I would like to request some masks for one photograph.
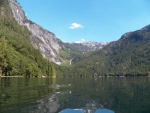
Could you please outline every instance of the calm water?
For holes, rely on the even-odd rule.
[[[81,78],[59,78],[55,79],[41,78],[0,78],[0,113],[59,113],[59,112],[63,113],[64,109],[71,110],[76,108],[77,113],[82,113],[81,109],[85,111],[89,110],[91,111],[95,111],[100,108],[106,112],[95,112],[98,113],[107,113],[106,110],[111,110],[117,113],[150,113],[150,77],[122,78],[116,78],[110,77],[112,78],[85,79]],[[69,113],[74,113],[73,111]],[[68,113],[70,112],[65,112]]]

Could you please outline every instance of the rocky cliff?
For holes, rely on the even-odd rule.
[[[27,19],[25,13],[20,5],[17,1],[18,0],[8,0],[14,17],[18,24],[22,26],[26,26],[31,33],[30,36],[30,40],[34,48],[39,49],[44,58],[45,58],[57,64],[60,64],[65,61],[72,58],[69,58],[65,59],[65,58],[62,54],[61,55],[62,51],[68,54],[76,53],[79,52],[79,53],[84,52],[95,51],[95,50],[103,48],[107,43],[106,44],[94,42],[89,42],[77,44],[78,43],[65,43],[60,40],[56,37],[54,33],[51,32],[46,30],[40,26],[33,22]],[[72,57],[72,55],[68,55],[70,56]]]
[[[93,51],[95,51],[101,49],[105,46],[109,44],[110,43],[105,42],[107,43],[99,42],[93,42],[89,41],[91,42],[82,42],[68,43],[64,43],[65,47],[69,48],[70,52],[74,53],[72,52],[77,53],[87,53]]]
[[[85,42],[75,43],[78,45],[82,45],[88,47],[86,48],[90,48],[87,50],[92,51],[93,51],[101,49],[105,46],[109,44],[108,42],[97,42],[87,41],[89,42]]]
[[[8,0],[13,13],[13,15],[15,19],[19,25],[26,26],[31,33],[30,38],[32,45],[37,49],[39,49],[43,56],[44,57],[48,59],[53,62],[61,62],[64,60],[60,57],[59,56],[59,51],[61,48],[61,46],[59,44],[59,39],[56,38],[55,34],[52,33],[44,29],[40,26],[33,22],[27,19],[27,18],[19,3],[15,0]]]

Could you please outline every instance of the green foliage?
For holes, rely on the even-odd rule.
[[[86,47],[84,46],[79,47],[80,46],[67,44],[63,47],[67,47],[60,51],[60,56],[69,61],[72,60],[72,64],[70,67],[68,62],[66,62],[61,66],[56,66],[55,64],[56,70],[55,70],[54,66],[49,61],[43,58],[39,51],[33,48],[29,39],[30,33],[25,26],[19,26],[14,19],[10,8],[7,0],[0,0],[0,15],[1,13],[0,20],[0,75],[11,76],[15,75],[22,76],[56,76],[56,71],[59,77],[60,76],[69,77],[74,76],[79,77],[112,76],[133,76],[146,75],[150,75],[150,31],[146,30],[140,30],[130,33],[127,37],[123,37],[119,40],[115,42],[110,44],[103,49],[95,52],[91,54],[86,54],[81,51],[81,47],[82,47],[82,50],[86,50]]]
[[[66,76],[66,75],[71,76],[82,77],[86,77],[93,76],[91,77],[100,76],[143,76],[150,75],[150,31],[138,30],[139,31],[132,32],[128,37],[122,38],[119,40],[110,44],[103,49],[99,51],[95,52],[88,56],[79,57],[79,61],[78,62],[76,57],[75,60],[75,65],[72,65],[74,66],[68,68],[66,67],[57,67],[57,69],[59,73],[59,75]]]
[[[60,53],[59,53],[62,58],[66,59],[70,59],[70,55],[67,51],[63,50],[60,50]]]
[[[149,60],[150,54],[150,32],[148,31],[141,31],[143,30],[134,32],[129,36],[127,38],[121,39],[118,41],[119,45],[114,48],[113,49],[111,54],[108,54],[109,64],[111,67],[109,67],[110,72],[114,72],[119,75],[136,75],[134,76],[143,75],[147,75],[147,74],[150,70],[150,58]],[[111,68],[112,66],[114,68]]]
[[[0,16],[0,75],[11,76],[43,76],[41,75],[48,76],[53,76],[53,72],[55,76],[55,73],[57,73],[53,70],[55,70],[51,63],[47,60],[43,58],[39,51],[39,50],[34,49],[29,39],[30,35],[30,33],[25,26],[21,26],[17,24],[17,22],[13,19],[13,15],[10,13],[11,11],[9,7],[8,2],[7,0],[1,0],[0,5],[0,9],[2,9],[4,10],[0,10],[0,15],[2,11],[5,12],[9,11],[9,13],[5,13],[5,15]],[[2,7],[3,5],[3,9]]]

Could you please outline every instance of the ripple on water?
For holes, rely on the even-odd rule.
[[[94,101],[88,101],[90,102],[86,103],[85,107],[81,109],[66,109],[61,111],[60,113],[115,113],[113,111],[106,109],[105,109],[102,107],[101,106],[103,105],[100,105],[101,109],[100,107],[99,109],[99,104]]]

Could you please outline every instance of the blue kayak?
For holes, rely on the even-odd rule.
[[[85,112],[81,109],[66,109],[60,112],[61,113],[83,113]]]
[[[113,111],[106,109],[98,109],[94,112],[89,110],[75,109],[66,109],[60,112],[61,113],[115,113]]]
[[[100,109],[98,110],[97,110],[93,113],[115,113],[113,111],[106,109]]]

